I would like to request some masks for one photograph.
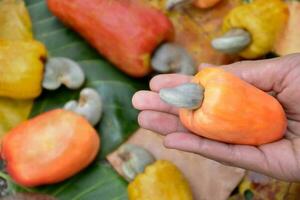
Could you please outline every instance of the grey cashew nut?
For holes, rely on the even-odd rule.
[[[80,97],[78,101],[73,100],[66,103],[64,107],[64,109],[72,111],[77,113],[81,115],[87,119],[92,125],[96,125],[100,120],[102,113],[102,107],[103,107],[101,98],[98,92],[95,90],[91,88],[84,88],[80,93]]]
[[[76,89],[80,88],[83,84],[85,79],[85,76],[83,71],[79,65],[74,61],[70,59],[62,57],[56,57],[48,59],[48,60],[45,67],[44,79],[42,84],[43,88],[50,90],[54,90],[59,88],[62,84],[69,88],[70,89]]]
[[[251,42],[251,34],[247,31],[243,29],[237,28],[235,28],[225,33],[222,37],[216,38],[211,42],[212,47],[217,50],[224,53],[233,54],[238,53],[245,49]]]
[[[165,7],[167,10],[171,10],[178,6],[179,6],[191,3],[194,1],[192,0],[167,0]]]
[[[194,60],[184,48],[176,44],[170,43],[165,43],[160,46],[155,52],[152,58],[151,62],[152,66],[155,71],[163,73],[174,72],[180,73],[188,75],[194,75],[196,71],[195,66]]]
[[[173,88],[165,88],[160,90],[159,93],[160,98],[165,102],[171,105],[179,108],[196,109],[200,107],[203,101],[204,97],[204,88],[198,84],[192,83],[186,83]]]
[[[155,159],[152,154],[145,149],[141,147],[131,144],[125,144],[121,146],[117,152],[118,155],[121,159],[123,161],[121,166],[123,174],[128,181],[132,181],[138,174],[143,173],[145,168],[149,165],[155,162]]]

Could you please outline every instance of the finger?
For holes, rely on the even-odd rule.
[[[150,89],[154,91],[158,91],[163,88],[174,87],[176,86],[190,81],[192,77],[190,76],[179,74],[161,74],[163,75],[158,75],[152,78],[150,82]]]
[[[264,158],[264,154],[258,149],[256,147],[244,145],[231,145],[207,139],[192,134],[186,133],[171,133],[164,138],[164,144],[167,148],[171,148],[194,153],[199,154],[207,158],[212,159],[225,164],[246,169],[262,172],[265,171],[267,164]]]
[[[288,56],[278,58],[261,60],[257,61],[244,61],[238,62],[228,65],[222,66],[222,68],[238,76],[244,80],[257,87],[265,91],[274,91],[278,93],[282,91],[289,83],[286,81],[290,71],[297,66],[300,62],[300,54],[293,54]]]
[[[143,128],[159,133],[163,135],[166,135],[173,132],[182,131],[186,131],[186,130],[181,123],[178,117],[174,115],[159,112],[151,111],[143,111],[139,114],[138,119],[139,125]]]
[[[140,91],[135,93],[132,99],[132,103],[135,108],[139,110],[150,110],[164,112],[173,114],[177,115],[178,113],[178,109],[174,107],[167,104],[161,100],[158,94],[158,93],[150,91]]]

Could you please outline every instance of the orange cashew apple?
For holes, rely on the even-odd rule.
[[[61,109],[57,109],[42,114],[21,124],[12,130],[4,138],[2,144],[2,158],[5,160],[8,172],[17,183],[26,186],[36,186],[56,183],[64,180],[74,175],[87,166],[93,161],[99,150],[100,144],[100,138],[96,131],[85,118],[76,113]]]
[[[180,119],[184,125],[191,131],[201,136],[211,139],[228,143],[236,144],[259,145],[272,142],[282,138],[285,132],[287,124],[285,113],[280,103],[272,96],[220,68],[206,68],[201,71],[193,78],[192,82],[172,88],[165,88],[160,91],[160,97],[166,102],[175,106],[180,107],[179,113]]]

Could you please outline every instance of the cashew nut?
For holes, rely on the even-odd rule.
[[[194,1],[192,0],[167,0],[165,7],[167,10],[171,10],[178,6],[188,4]]]
[[[161,73],[174,72],[180,73],[188,75],[194,75],[196,71],[195,70],[195,64],[192,57],[189,54],[185,49],[180,46],[176,44],[170,43],[166,43],[162,45],[155,51],[151,62],[153,69]]]
[[[54,90],[58,88],[63,84],[67,87],[71,89],[76,89],[80,88],[83,84],[85,79],[84,73],[80,66],[74,61],[70,59],[61,57],[57,57],[53,58],[50,58],[47,62],[45,68],[44,79],[42,84],[44,88],[50,90]]]
[[[222,37],[216,38],[211,43],[213,48],[219,51],[224,53],[233,54],[238,53],[247,47],[251,42],[251,36],[249,32],[243,29],[235,28],[225,33]]]
[[[118,155],[122,160],[123,161],[122,166],[122,171],[126,179],[126,180],[131,181],[139,174],[144,172],[145,167],[155,162],[155,159],[152,154],[145,149],[141,147],[135,145],[129,144],[125,144],[120,147],[118,151]]]
[[[74,100],[70,101],[65,104],[64,109],[69,110],[70,110],[79,114],[86,118],[92,125],[96,125],[100,120],[102,113],[102,101],[100,96],[96,90],[89,88],[84,88],[80,93],[80,97],[78,102]]]
[[[160,90],[159,93],[161,99],[165,102],[176,107],[182,108],[193,109],[199,108],[201,106],[204,96],[204,88],[198,84],[192,83],[186,83],[173,88],[165,88]]]

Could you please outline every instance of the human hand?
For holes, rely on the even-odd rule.
[[[168,148],[172,148],[188,152],[192,152],[225,164],[255,171],[276,178],[288,181],[300,181],[300,54],[295,54],[284,57],[266,60],[239,62],[221,67],[266,92],[274,92],[275,96],[282,105],[284,107],[288,121],[288,126],[284,138],[275,142],[258,146],[240,145],[227,144],[204,138],[189,132],[181,123],[178,117],[178,109],[167,104],[160,100],[158,93],[161,88],[173,87],[190,81],[192,77],[176,74],[169,74],[159,75],[153,78],[150,83],[150,87],[151,91],[140,91],[135,94],[132,101],[135,108],[141,110],[138,119],[140,126],[166,136],[164,139],[164,145]]]

